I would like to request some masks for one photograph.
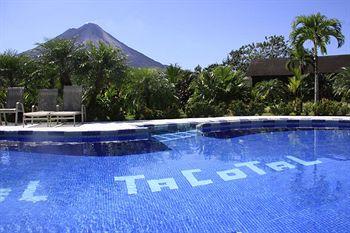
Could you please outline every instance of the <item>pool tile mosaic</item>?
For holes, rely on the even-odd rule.
[[[288,128],[284,130],[267,129],[233,136],[228,133],[225,137],[207,137],[191,131],[151,135],[153,143],[146,145],[150,141],[119,144],[103,143],[47,143],[13,142],[0,144],[0,232],[216,232],[301,232],[348,232],[350,211],[350,184],[348,173],[350,166],[350,130],[314,130],[310,129],[298,130]]]

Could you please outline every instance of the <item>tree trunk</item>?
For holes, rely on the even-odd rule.
[[[318,103],[319,101],[319,85],[318,68],[318,64],[317,47],[315,43],[314,46],[314,103]]]
[[[65,72],[64,74],[63,72],[63,85],[67,86],[71,86],[72,84],[70,77],[70,74]]]
[[[63,90],[64,86],[71,86],[72,84],[71,80],[70,79],[70,74],[66,72],[62,72],[61,74],[60,72],[60,80],[59,78],[60,83],[60,87],[58,91],[60,96],[63,96]]]
[[[93,120],[98,116],[98,112],[97,99],[98,94],[100,94],[102,87],[103,75],[101,72],[99,72],[96,77],[94,84],[93,90],[91,94],[90,99],[88,106],[90,119]]]

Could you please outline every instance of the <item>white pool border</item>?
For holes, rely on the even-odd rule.
[[[172,119],[150,120],[127,121],[119,122],[100,122],[88,123],[75,126],[67,124],[58,127],[34,126],[28,125],[24,127],[22,125],[16,126],[0,126],[0,139],[8,137],[15,139],[17,137],[36,137],[40,138],[61,137],[119,137],[120,140],[130,140],[145,139],[149,138],[151,133],[162,131],[173,131],[191,129],[197,128],[198,132],[238,128],[242,128],[243,125],[252,124],[256,127],[287,127],[292,126],[309,127],[316,126],[321,127],[325,126],[330,127],[341,127],[350,128],[350,116],[233,116],[229,117],[192,118]]]

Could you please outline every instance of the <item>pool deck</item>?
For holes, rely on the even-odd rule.
[[[67,123],[59,125],[54,125],[48,128],[45,123],[41,124],[28,125],[24,126],[20,125],[14,126],[13,124],[0,126],[0,131],[4,132],[14,131],[18,132],[22,131],[55,132],[79,132],[102,131],[136,130],[141,129],[159,128],[160,129],[175,125],[179,126],[183,125],[184,126],[189,125],[194,126],[205,123],[239,122],[242,121],[280,121],[293,120],[310,121],[314,120],[329,121],[350,121],[350,116],[231,116],[229,117],[219,117],[197,118],[168,119],[152,120],[136,120],[132,121],[110,122],[97,122],[81,124],[78,123],[75,127],[71,123]]]
[[[167,119],[153,120],[138,120],[130,121],[108,122],[90,122],[82,124],[77,123],[75,127],[71,122],[57,125],[52,125],[51,127],[47,127],[46,123],[32,125],[28,124],[25,126],[20,125],[14,126],[12,122],[6,126],[4,125],[0,126],[0,131],[45,131],[77,132],[102,131],[133,130],[143,128],[148,128],[152,126],[185,125],[191,124],[196,125],[204,123],[236,122],[247,120],[252,121],[267,121],[271,120],[275,121],[282,120],[314,120],[337,121],[350,121],[350,116],[231,116],[229,117],[218,117],[196,118]]]

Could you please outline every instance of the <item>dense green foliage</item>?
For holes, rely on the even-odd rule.
[[[169,118],[174,118],[179,117],[178,99],[176,95],[176,91],[174,85],[165,75],[162,71],[151,69],[131,69],[128,73],[127,81],[125,85],[125,103],[127,112],[137,119],[146,119]]]
[[[120,92],[126,69],[125,63],[125,59],[122,53],[118,50],[101,42],[98,45],[88,44],[81,64],[80,65],[80,83],[85,86],[86,92],[86,105],[90,112],[87,117],[92,120],[99,119],[105,119],[114,120],[123,118],[121,107],[122,105],[121,99],[122,97]],[[113,106],[113,111],[109,110]]]
[[[350,67],[344,67],[342,72],[335,76],[334,75],[333,83],[333,87],[336,95],[344,98],[344,101],[350,101]]]
[[[71,77],[73,76],[74,72],[79,64],[79,58],[81,46],[76,46],[74,41],[68,40],[55,40],[50,40],[40,44],[37,49],[39,54],[39,61],[43,67],[47,69],[51,69],[52,72],[49,78],[51,88],[58,82],[58,87],[61,93],[64,85],[72,85]]]
[[[227,106],[233,101],[246,99],[249,95],[249,91],[243,79],[243,74],[239,72],[235,72],[228,66],[218,66],[210,70],[203,70],[192,83],[193,94],[188,101],[186,109],[186,113],[188,116],[195,117],[216,116],[225,115],[228,111]]]
[[[344,68],[342,72],[336,75],[318,75],[318,66],[317,60],[318,50],[325,53],[331,37],[335,37],[340,47],[344,42],[344,37],[341,33],[341,25],[338,20],[318,15],[298,16],[293,24],[291,36],[291,44],[281,36],[266,37],[265,41],[246,45],[230,52],[226,60],[219,64],[213,64],[203,68],[198,66],[192,71],[183,69],[176,64],[168,66],[164,69],[134,68],[126,66],[126,59],[120,50],[103,43],[78,45],[74,41],[64,40],[51,40],[38,45],[33,58],[10,51],[0,54],[0,102],[4,102],[6,86],[25,86],[25,105],[28,111],[31,105],[37,102],[37,93],[39,88],[58,88],[61,99],[63,85],[82,85],[84,89],[84,102],[87,107],[89,120],[155,119],[161,118],[200,117],[231,115],[259,115],[263,114],[284,115],[350,115],[349,99],[350,101],[350,67]],[[259,82],[251,87],[244,76],[250,63],[254,59],[277,58],[285,58],[290,57],[285,67],[294,74],[287,80],[272,79]],[[312,40],[314,50],[310,51],[303,47],[306,40]],[[321,102],[312,102],[315,91],[320,98]],[[313,73],[317,74],[314,78]]]
[[[25,79],[26,73],[25,68],[27,60],[26,57],[22,56],[17,56],[15,51],[7,51],[2,54],[0,54],[0,85],[1,87],[18,85],[19,84]]]

